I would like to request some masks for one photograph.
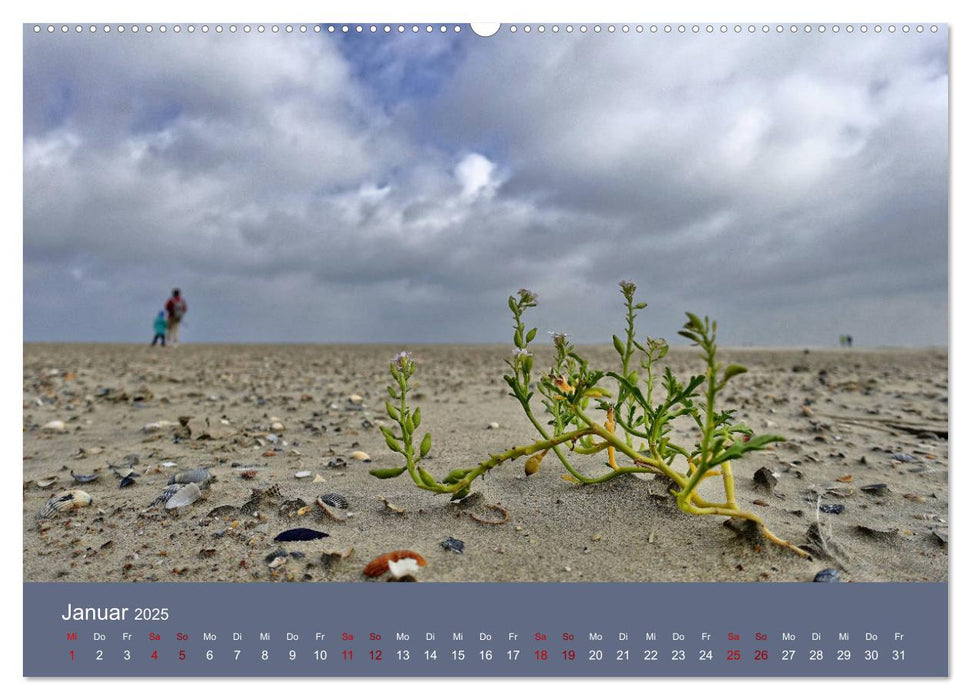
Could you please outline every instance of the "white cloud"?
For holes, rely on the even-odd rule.
[[[479,197],[491,198],[495,194],[498,184],[495,178],[496,166],[486,157],[477,153],[469,153],[459,162],[455,169],[455,176],[461,188],[463,199],[473,199]]]

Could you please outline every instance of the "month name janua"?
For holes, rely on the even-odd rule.
[[[76,607],[69,603],[67,608],[67,612],[61,616],[63,620],[73,620],[78,621],[95,620],[100,621],[125,620],[129,608],[107,607]]]

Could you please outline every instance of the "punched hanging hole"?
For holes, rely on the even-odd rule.
[[[470,26],[472,31],[478,36],[483,37],[490,37],[496,34],[500,30],[501,24],[499,23],[472,23]]]

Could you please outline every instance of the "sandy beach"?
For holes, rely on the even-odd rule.
[[[550,458],[534,476],[525,477],[522,460],[501,466],[473,484],[474,497],[460,505],[415,487],[407,476],[378,481],[367,470],[402,465],[381,436],[389,364],[399,346],[277,345],[184,345],[176,349],[129,345],[25,344],[23,386],[23,572],[25,581],[362,581],[366,563],[389,550],[414,550],[428,562],[417,575],[419,581],[811,581],[820,570],[837,568],[841,581],[945,581],[948,573],[948,372],[946,349],[722,349],[720,359],[749,367],[724,393],[723,404],[759,433],[779,433],[788,440],[735,464],[738,503],[759,514],[776,534],[797,544],[812,544],[813,532],[823,534],[810,561],[774,545],[754,542],[723,526],[724,517],[692,517],[680,512],[660,481],[626,475],[599,486],[580,487],[561,480],[562,466]],[[440,478],[451,469],[472,466],[496,452],[537,439],[503,381],[508,346],[407,346],[418,364],[418,402],[434,445],[425,466]],[[214,478],[195,502],[177,510],[151,506],[179,471],[206,467]],[[51,496],[76,488],[90,494],[91,505],[39,518]],[[682,376],[703,370],[694,349],[674,347],[666,361]],[[319,495],[342,494],[352,515],[337,522],[315,504]],[[300,527],[326,532],[330,536],[312,541],[276,542],[279,532]],[[616,364],[612,347],[579,348],[593,363]],[[579,462],[589,474],[605,471],[602,454]],[[752,475],[766,466],[776,478],[773,486],[757,484]],[[450,536],[465,544],[461,553],[442,547]],[[77,484],[72,474],[96,479]],[[351,457],[366,452],[370,463]]]

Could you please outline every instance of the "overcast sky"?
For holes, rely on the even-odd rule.
[[[509,34],[480,39],[467,30],[455,35],[201,34],[24,34],[24,338],[30,340],[150,341],[152,320],[174,285],[182,288],[189,304],[182,341],[510,342],[507,296],[526,286],[541,297],[532,321],[542,329],[569,332],[578,342],[605,342],[623,327],[619,279],[634,280],[649,307],[641,312],[639,333],[675,339],[686,310],[718,319],[723,344],[834,345],[842,332],[864,345],[943,345],[947,343],[948,70],[946,33],[733,35]]]

